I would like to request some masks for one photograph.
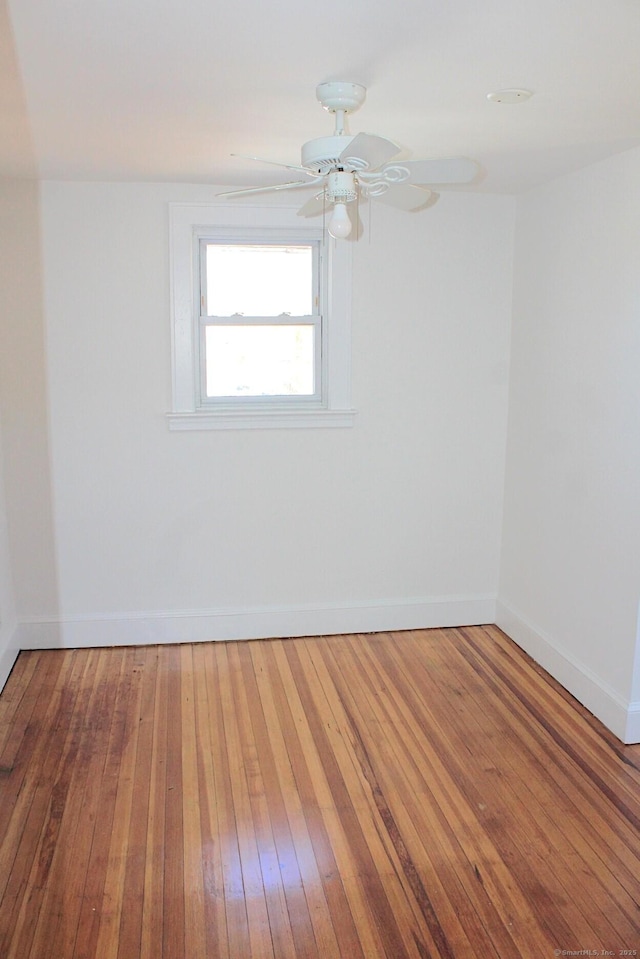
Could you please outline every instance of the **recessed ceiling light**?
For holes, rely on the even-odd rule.
[[[513,104],[523,102],[527,100],[533,95],[532,91],[525,89],[519,89],[514,88],[499,91],[487,94],[487,99],[493,102],[508,104]]]

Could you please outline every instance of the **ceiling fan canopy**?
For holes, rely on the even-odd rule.
[[[475,179],[479,170],[477,162],[465,157],[443,158],[391,162],[402,152],[398,145],[380,136],[366,133],[348,134],[345,128],[346,115],[360,109],[366,97],[366,87],[356,83],[341,81],[332,81],[319,84],[315,93],[323,108],[335,116],[334,135],[312,139],[302,145],[300,165],[280,163],[252,156],[244,158],[267,163],[304,174],[307,178],[275,185],[228,191],[217,195],[231,198],[250,194],[283,190],[313,188],[317,193],[298,210],[298,215],[308,217],[320,215],[332,206],[332,214],[328,225],[329,233],[336,238],[345,238],[351,233],[352,223],[346,206],[359,199],[375,198],[405,211],[414,212],[432,206],[439,196],[431,187],[468,183]]]

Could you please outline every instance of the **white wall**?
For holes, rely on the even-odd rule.
[[[358,414],[354,429],[170,433],[164,417],[170,406],[170,364],[167,202],[212,199],[214,190],[196,186],[49,182],[42,185],[42,225],[57,595],[49,613],[23,617],[23,644],[149,641],[448,624],[493,619],[497,586],[506,409],[514,203],[510,198],[450,193],[428,212],[410,216],[377,205],[371,233],[354,248],[353,319],[353,395]]]
[[[519,199],[517,220],[514,280],[514,303],[502,569],[497,622],[624,740],[640,740],[640,662],[637,658],[640,579],[640,151],[634,150],[570,175]]]

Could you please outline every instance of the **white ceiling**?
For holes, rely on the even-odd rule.
[[[0,0],[0,27],[6,26],[0,46],[0,102],[2,135],[0,173],[59,178],[178,181],[246,185],[281,182],[292,177],[285,171],[229,156],[234,151],[291,163],[298,162],[301,142],[332,133],[332,120],[315,99],[316,84],[331,79],[356,81],[368,87],[367,103],[350,119],[350,132],[377,133],[395,141],[413,158],[464,155],[478,159],[485,175],[476,189],[514,193],[640,143],[640,0],[355,0],[18,0]],[[487,101],[488,92],[520,86],[534,91],[533,99],[517,105],[500,105]]]

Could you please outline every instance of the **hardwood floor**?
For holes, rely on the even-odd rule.
[[[560,955],[640,955],[640,747],[624,747],[493,626],[366,635],[175,646],[22,653],[0,699],[0,958],[5,959],[284,959],[426,959],[545,959]]]

